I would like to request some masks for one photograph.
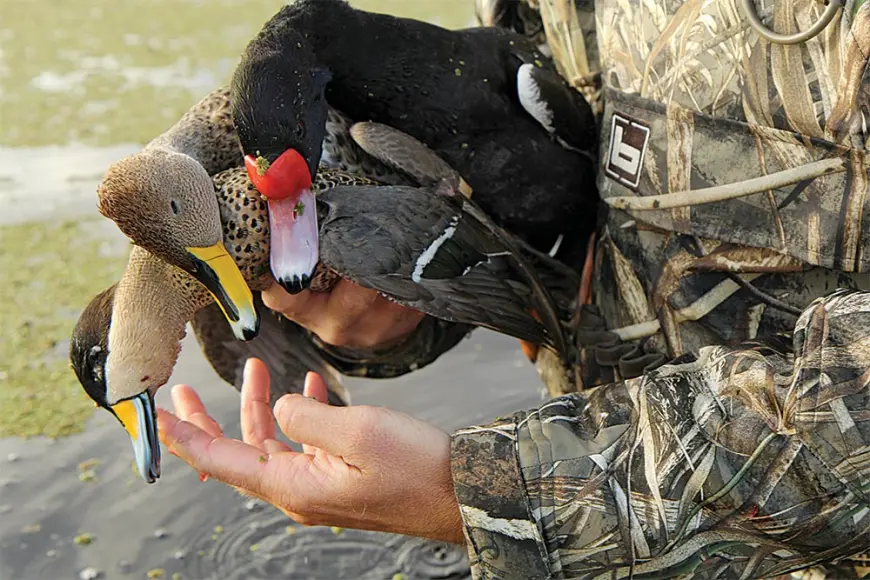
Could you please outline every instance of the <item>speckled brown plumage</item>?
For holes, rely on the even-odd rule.
[[[474,207],[451,198],[462,180],[424,144],[389,128],[365,123],[365,142],[373,148],[373,154],[424,183],[437,182],[437,186],[389,186],[341,171],[321,168],[311,188],[318,197],[321,259],[315,272],[312,290],[329,292],[341,277],[382,293],[385,297],[444,320],[473,324],[565,351],[556,311],[576,295],[576,284],[557,284],[574,288],[551,296],[536,278],[577,281],[570,271],[539,253],[536,257],[517,254],[508,234],[487,220]],[[267,205],[250,182],[246,171],[240,168],[225,171],[215,177],[226,247],[248,280],[257,279],[251,290],[258,290],[261,277],[270,280]],[[547,317],[541,322],[532,311]]]
[[[232,256],[253,291],[264,290],[272,280],[269,268],[269,245],[267,204],[250,181],[244,168],[234,168],[220,173],[214,177],[214,181],[220,210],[224,243],[228,252]],[[312,190],[317,195],[339,185],[378,185],[375,181],[343,171],[321,168],[312,184]],[[341,277],[320,263],[315,271],[310,290],[320,292],[329,292]]]
[[[322,147],[321,166],[348,172],[357,175],[367,176],[381,183],[393,185],[409,185],[413,184],[404,173],[396,170],[372,156],[361,147],[352,136],[350,132],[354,122],[345,115],[333,108],[329,108],[327,114],[326,133]]]
[[[184,114],[170,129],[153,140],[148,147],[167,147],[186,153],[198,161],[210,176],[242,163],[242,156],[238,136],[232,121],[230,103],[230,88],[223,86],[209,93]]]
[[[192,321],[203,351],[223,378],[239,387],[240,370],[247,356],[274,357],[269,366],[279,371],[277,389],[294,389],[291,379],[300,383],[304,375],[302,366],[315,364],[328,378],[333,403],[346,400],[347,396],[329,365],[317,359],[305,333],[285,320],[282,326],[267,322],[262,328],[273,336],[261,336],[250,345],[226,338],[232,335],[209,291],[192,276],[136,245],[132,251],[124,274],[118,284],[95,298],[93,307],[85,309],[73,335],[71,359],[81,382],[92,397],[101,404],[131,397],[146,389],[155,391],[167,382],[177,359],[187,322]],[[235,167],[215,174],[211,188],[219,210],[224,245],[254,293],[267,289],[273,282],[269,267],[269,237],[267,205],[251,183],[244,167]],[[311,189],[318,195],[337,186],[373,185],[377,182],[342,171],[324,168],[317,174]],[[316,291],[330,291],[340,276],[320,263],[311,288]],[[296,353],[298,358],[278,364],[286,353]],[[110,361],[103,352],[110,343],[112,354]],[[298,359],[303,351],[307,353],[307,360]],[[112,392],[106,392],[107,385],[112,385]]]

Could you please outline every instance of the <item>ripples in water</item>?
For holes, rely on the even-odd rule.
[[[399,535],[323,527],[304,527],[295,524],[276,509],[258,504],[254,509],[241,509],[223,523],[205,523],[203,518],[197,518],[196,525],[181,533],[171,534],[179,540],[165,544],[167,559],[164,570],[169,574],[179,569],[184,577],[228,580],[317,579],[330,580],[348,578],[371,579],[388,579],[400,572],[405,579],[457,579],[471,578],[465,550],[459,546]]]

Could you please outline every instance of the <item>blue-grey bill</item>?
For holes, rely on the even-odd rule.
[[[112,406],[112,410],[124,426],[131,438],[137,468],[142,478],[149,483],[153,483],[160,477],[160,445],[158,436],[157,413],[153,398],[149,392],[144,392],[134,397],[120,402]]]

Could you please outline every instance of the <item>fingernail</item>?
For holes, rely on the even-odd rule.
[[[248,382],[250,378],[250,374],[252,370],[252,358],[248,358],[245,363],[243,370],[243,382]]]

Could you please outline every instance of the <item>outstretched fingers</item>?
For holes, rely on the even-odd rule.
[[[241,393],[241,431],[244,442],[265,451],[270,452],[264,441],[275,439],[275,426],[270,401],[270,376],[266,366],[260,359],[252,358],[247,360],[244,370],[244,378]]]
[[[303,391],[303,395],[324,404],[328,404],[327,385],[321,376],[313,371],[306,374]],[[317,448],[303,443],[303,452],[310,454],[316,453]]]
[[[222,436],[223,432],[220,426],[208,413],[204,405],[197,392],[191,387],[184,384],[173,386],[171,396],[175,410],[179,418],[195,425],[204,431],[216,437]]]
[[[270,454],[243,442],[221,436],[215,436],[163,409],[159,409],[159,428],[161,440],[165,446],[195,469],[229,485],[245,490],[264,498],[272,498],[276,492],[272,487],[274,483],[285,479],[271,472],[289,470],[296,474],[304,474],[305,470],[300,469],[292,464],[297,461],[308,462],[307,455],[290,452],[279,453],[280,461],[271,460]],[[283,487],[290,486],[292,482],[284,481]],[[299,481],[300,485],[304,485],[305,481]]]
[[[348,408],[331,406],[315,399],[318,397],[325,397],[325,385],[320,377],[314,373],[309,373],[306,379],[306,393],[312,393],[315,398],[297,395],[284,395],[275,405],[274,414],[280,428],[288,438],[305,446],[308,453],[315,448],[339,457],[344,456],[353,444],[354,435],[348,431],[347,418]]]

